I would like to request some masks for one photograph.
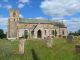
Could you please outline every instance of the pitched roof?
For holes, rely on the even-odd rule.
[[[57,26],[61,28],[66,28],[65,24],[62,22],[53,22],[54,26]]]
[[[52,25],[57,26],[61,28],[66,28],[65,24],[60,22],[56,22],[44,19],[23,19],[21,17],[19,23],[26,23],[24,24],[29,23],[36,24],[40,23],[45,24],[54,24]]]
[[[33,24],[37,23],[41,23],[46,24],[46,23],[51,24],[52,22],[48,20],[40,19],[20,19],[19,23],[35,23]]]

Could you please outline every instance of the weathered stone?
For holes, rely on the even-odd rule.
[[[72,42],[73,40],[73,36],[72,35],[68,35],[67,38],[67,42]]]
[[[52,48],[53,45],[53,41],[49,35],[47,38],[47,42],[46,43],[48,48]]]
[[[24,54],[24,49],[25,39],[20,39],[19,42],[19,52],[20,54]]]
[[[67,36],[68,34],[67,27],[63,24],[59,22],[53,22],[49,20],[41,19],[27,19],[19,18],[19,10],[14,9],[10,9],[9,14],[10,12],[10,16],[8,17],[10,17],[8,21],[8,26],[7,39],[14,38],[22,37],[24,35],[24,31],[26,30],[28,34],[28,38],[39,38],[44,39],[44,37],[51,36],[56,36],[60,35],[63,36]],[[55,31],[55,34],[53,35],[52,31]],[[34,31],[33,32],[33,33],[30,32]],[[63,32],[64,30],[64,34]]]
[[[80,53],[80,44],[78,44],[74,47],[76,48],[76,53]]]

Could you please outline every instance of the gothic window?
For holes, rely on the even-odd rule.
[[[62,34],[64,35],[64,30],[62,30]]]
[[[26,30],[25,30],[24,33],[28,31]]]
[[[57,31],[55,29],[55,36],[57,36]]]
[[[52,35],[56,34],[55,33],[53,29],[52,31]]]
[[[28,31],[26,30],[24,30],[24,34],[23,37],[27,37],[28,35]]]

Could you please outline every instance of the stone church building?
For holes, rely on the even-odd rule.
[[[15,39],[21,37],[23,37],[25,32],[25,30],[28,34],[28,38],[42,38],[43,39],[48,36],[54,37],[59,36],[67,36],[68,34],[67,27],[65,27],[64,23],[63,25],[56,23],[53,22],[49,20],[41,19],[28,19],[20,18],[19,16],[19,12],[20,11],[11,9],[9,12],[10,14],[8,22],[8,29],[7,38],[10,39]]]

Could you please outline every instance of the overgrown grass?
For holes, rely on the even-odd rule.
[[[78,43],[79,40],[75,41],[77,40],[73,41],[75,42],[69,43],[64,39],[54,39],[53,44],[53,48],[47,48],[47,47],[44,41],[40,40],[29,40],[25,42],[25,54],[24,55],[20,55],[18,49],[18,44],[19,44],[18,40],[14,41],[4,40],[0,40],[0,60],[36,60],[34,59],[38,60],[80,60],[80,55],[75,53],[75,44]],[[36,58],[37,56],[37,59]]]

